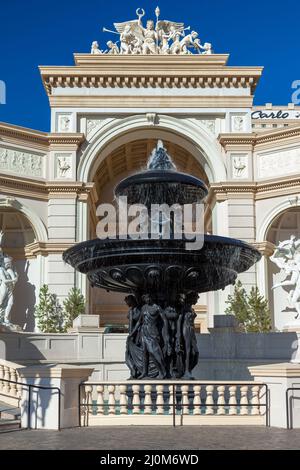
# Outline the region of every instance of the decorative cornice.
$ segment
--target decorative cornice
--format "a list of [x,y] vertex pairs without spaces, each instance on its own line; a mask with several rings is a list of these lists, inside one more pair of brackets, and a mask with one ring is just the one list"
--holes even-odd
[[225,148],[229,145],[250,145],[254,146],[256,142],[256,136],[259,134],[253,133],[226,133],[218,135],[218,139],[221,145]]
[[40,67],[41,76],[48,95],[52,95],[52,90],[58,87],[67,88],[71,87],[94,88],[118,87],[125,88],[135,87],[140,88],[220,88],[224,87],[231,88],[250,88],[253,94],[263,70],[261,67],[231,67],[225,66],[228,56],[198,56],[143,56],[123,55],[117,56],[101,55],[97,56],[89,55],[75,55],[77,66],[73,67]]
[[80,144],[84,142],[85,138],[85,135],[81,133],[51,133],[49,134],[48,135],[48,139],[49,145],[73,145],[80,146]]
[[268,130],[263,133],[257,133],[257,137],[256,139],[258,144],[268,142],[272,142],[277,140],[281,140],[286,138],[295,137],[299,137],[300,135],[300,126],[298,123],[297,125],[284,128],[276,129],[272,130]]
[[[94,192],[94,183],[70,182],[63,181],[59,182],[43,182],[37,181],[27,178],[26,179],[16,176],[8,176],[0,175],[0,185],[2,194],[25,196],[37,199],[47,200],[55,195],[65,197],[69,196],[73,197],[77,197],[81,200],[87,200],[89,195]],[[87,195],[87,197],[83,196]]]
[[210,196],[210,199],[215,199],[219,201],[228,199],[228,195],[236,193],[240,194],[243,193],[247,193],[255,195],[257,191],[257,183],[238,183],[222,182],[220,183],[215,183],[211,184],[210,189],[214,196]]
[[16,196],[21,196],[32,197],[36,199],[40,199],[47,200],[48,198],[46,182],[37,181],[29,178],[23,178],[16,176],[2,175],[0,177],[0,181],[1,193]]
[[50,96],[49,100],[51,107],[75,107],[104,108],[145,108],[145,105],[148,109],[159,108],[206,108],[210,107],[217,108],[231,107],[246,108],[251,108],[253,100],[253,96],[240,96],[238,95],[228,96],[158,96],[154,94],[145,100],[145,96],[140,95],[132,96],[91,96],[87,95],[71,96],[60,96],[54,95]]
[[34,242],[29,244],[22,248],[8,248],[4,247],[6,253],[11,256],[15,259],[25,259],[36,258],[38,255],[47,256],[50,254],[62,254],[66,250],[72,246],[74,246],[75,242],[70,243],[64,242]]
[[257,132],[249,133],[236,133],[220,134],[218,138],[221,145],[225,148],[230,145],[242,145],[246,144],[254,146],[261,144],[278,141],[290,138],[296,137],[300,137],[300,125],[298,125],[277,129],[265,130],[267,131],[256,133]]
[[63,145],[74,145],[79,146],[85,139],[84,134],[80,133],[47,133],[23,127],[17,126],[11,124],[0,122],[0,138],[5,137],[12,138],[21,142],[19,143],[37,143],[45,148],[45,150],[49,149],[49,146],[54,144]]
[[10,138],[23,140],[24,142],[31,143],[37,143],[43,146],[48,147],[48,134],[44,132],[38,131],[31,129],[2,122],[0,122],[0,139],[3,137],[8,137]]
[[292,188],[299,187],[300,183],[300,177],[298,176],[294,177],[288,176],[289,177],[274,179],[276,180],[262,182],[260,183],[256,183],[257,185],[257,189],[260,193],[261,192],[273,191],[277,189],[282,190],[288,188]]
[[210,189],[214,196],[209,198],[219,201],[227,200],[232,197],[239,197],[246,193],[257,200],[267,198],[274,196],[281,196],[285,194],[294,193],[295,191],[299,192],[300,186],[300,176],[295,177],[288,177],[262,182],[242,182],[244,183],[227,182],[215,183],[211,184]]
[[258,81],[254,77],[249,77],[245,74],[232,76],[223,76],[223,74],[215,74],[202,72],[202,76],[190,76],[186,74],[181,76],[173,76],[169,74],[159,75],[146,74],[133,76],[111,75],[106,76],[100,75],[86,71],[86,75],[82,77],[79,73],[66,77],[52,75],[50,76],[43,76],[45,87],[48,95],[52,95],[52,89],[57,87],[68,88],[78,87],[83,88],[105,88],[109,87],[116,88],[180,88],[250,88],[253,93]]

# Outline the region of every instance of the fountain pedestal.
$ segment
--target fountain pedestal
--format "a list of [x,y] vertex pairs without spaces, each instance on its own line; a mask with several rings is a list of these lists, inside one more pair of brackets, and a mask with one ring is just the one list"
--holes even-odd
[[73,327],[69,329],[69,333],[96,332],[100,332],[100,319],[99,315],[83,314],[75,318],[73,322]]

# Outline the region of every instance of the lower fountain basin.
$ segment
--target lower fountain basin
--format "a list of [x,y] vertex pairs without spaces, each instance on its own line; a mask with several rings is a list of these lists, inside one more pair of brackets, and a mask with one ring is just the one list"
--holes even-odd
[[130,293],[138,292],[142,294],[154,291],[163,293],[197,291],[198,293],[223,289],[228,285],[234,283],[238,274],[249,269],[256,262],[260,260],[261,254],[254,248],[248,244],[239,240],[211,235],[205,235],[203,248],[199,250],[186,250],[184,240],[157,240],[149,239],[131,240],[110,239],[104,240],[96,239],[77,244],[66,251],[63,256],[63,260],[80,272],[88,275],[91,285],[111,291]]

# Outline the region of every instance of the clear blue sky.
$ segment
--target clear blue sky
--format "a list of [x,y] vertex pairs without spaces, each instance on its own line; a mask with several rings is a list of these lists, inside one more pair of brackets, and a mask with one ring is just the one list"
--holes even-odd
[[143,7],[146,11],[146,17],[154,17],[155,7],[159,4],[162,18],[177,21],[181,21],[198,31],[202,41],[212,42],[216,53],[230,53],[230,65],[260,65],[265,66],[264,74],[256,93],[255,104],[263,104],[268,101],[277,104],[286,104],[291,101],[291,83],[295,80],[300,80],[299,35],[300,0],[284,0],[282,4],[269,0],[223,0],[186,2],[177,0],[138,0],[134,2],[126,0],[112,0],[108,1],[96,0],[52,0],[46,3],[39,0],[4,0],[0,6],[0,80],[5,80],[7,87],[7,105],[0,105],[0,120],[11,123],[48,131],[50,119],[48,101],[39,76],[38,65],[73,65],[73,52],[89,52],[91,41],[98,40],[103,46],[110,36],[102,31],[103,26],[111,28],[113,22],[134,19],[136,7]]

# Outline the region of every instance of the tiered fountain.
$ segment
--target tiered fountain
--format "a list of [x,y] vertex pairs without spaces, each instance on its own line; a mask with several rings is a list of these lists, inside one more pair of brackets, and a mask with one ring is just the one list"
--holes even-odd
[[[129,332],[126,351],[126,362],[131,372],[131,379],[148,378],[191,378],[191,374],[198,361],[198,352],[194,326],[195,313],[192,306],[197,303],[199,293],[223,289],[228,285],[234,283],[238,274],[249,269],[261,256],[258,251],[246,243],[239,240],[210,235],[205,235],[202,249],[191,250],[186,248],[186,239],[177,239],[174,235],[174,224],[172,225],[169,239],[160,238],[122,239],[96,239],[78,244],[64,252],[64,260],[77,270],[88,275],[91,285],[111,291],[128,293],[125,300],[129,308]],[[126,196],[128,204],[143,204],[149,209],[152,204],[185,204],[200,203],[207,194],[207,188],[202,181],[190,175],[177,172],[176,168],[160,141],[149,159],[147,170],[136,174],[121,181],[115,189],[115,197]]]

